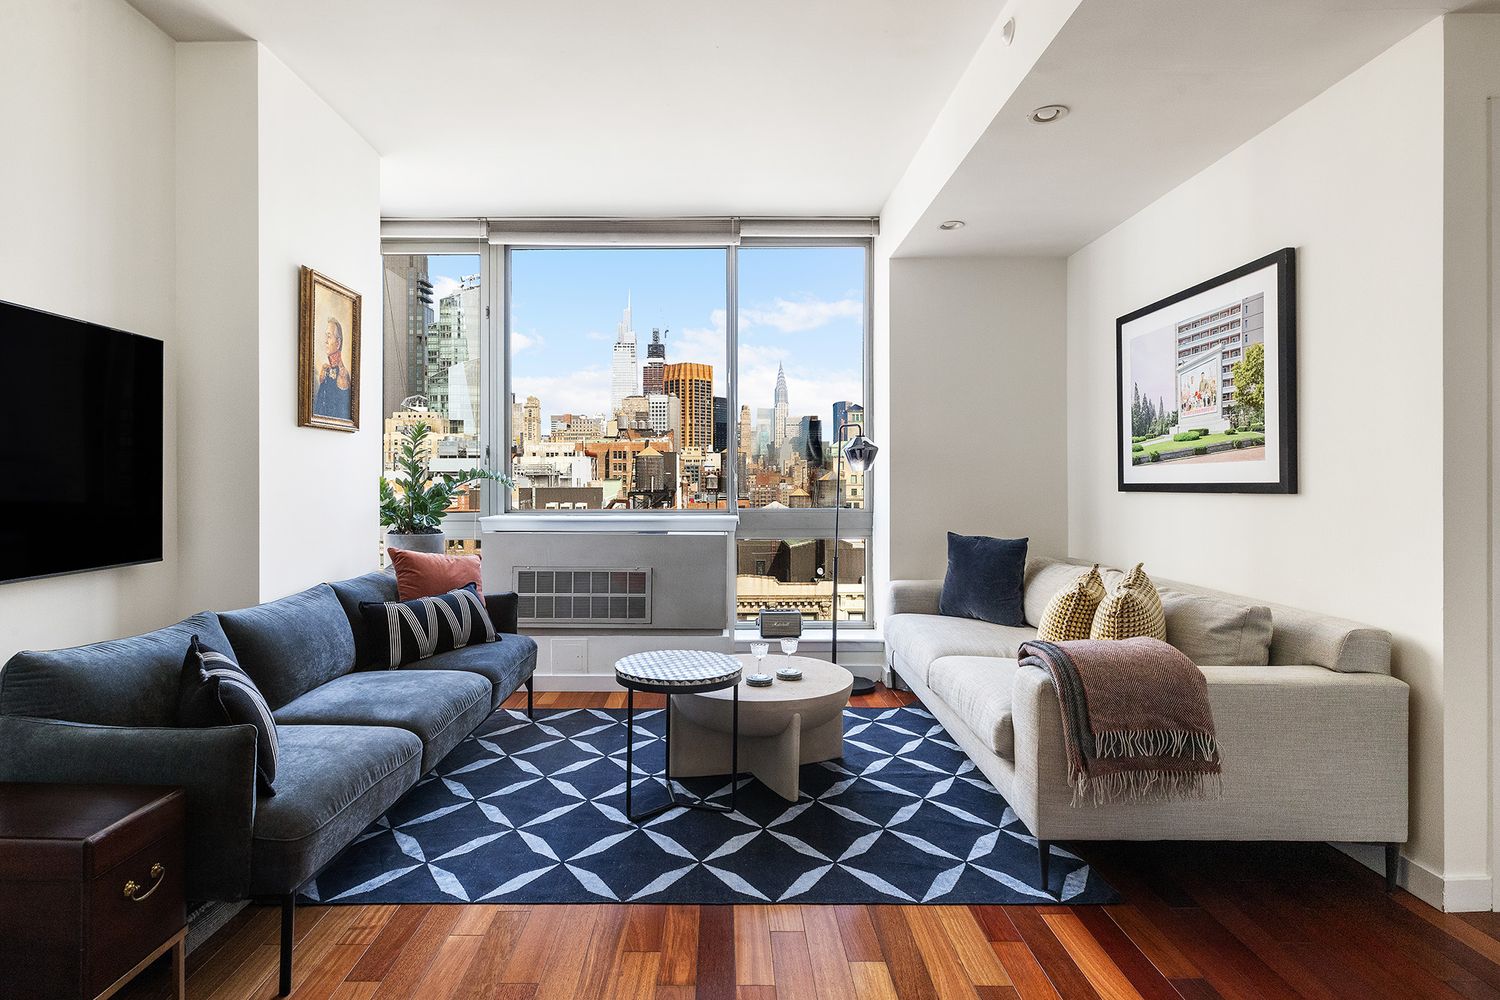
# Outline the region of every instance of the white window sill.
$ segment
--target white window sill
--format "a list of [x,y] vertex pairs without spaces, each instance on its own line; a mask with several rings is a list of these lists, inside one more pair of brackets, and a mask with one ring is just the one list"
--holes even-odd
[[685,511],[679,512],[535,512],[525,511],[480,517],[480,529],[486,532],[660,533],[675,532],[734,534],[738,523],[736,514]]

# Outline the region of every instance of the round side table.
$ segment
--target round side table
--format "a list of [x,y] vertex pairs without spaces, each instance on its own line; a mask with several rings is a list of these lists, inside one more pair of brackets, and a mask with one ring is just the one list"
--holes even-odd
[[[740,766],[787,801],[796,802],[800,796],[799,774],[801,765],[843,757],[843,713],[855,679],[849,670],[823,660],[795,656],[768,658],[764,669],[791,665],[801,669],[803,677],[795,682],[777,679],[768,687],[735,686],[732,707],[730,693],[722,690],[675,699],[670,706],[679,736],[668,765],[681,777],[723,773],[732,758],[736,774]],[[737,657],[746,667],[754,667],[750,656]]]
[[[737,796],[738,689],[742,671],[741,661],[727,654],[696,650],[657,650],[627,655],[615,663],[615,679],[627,692],[626,792],[626,815],[631,822],[640,823],[674,807],[690,808],[718,812],[729,812],[735,808]],[[702,798],[679,798],[673,790],[671,755],[672,706],[671,699],[673,694],[700,694],[733,688],[731,751],[731,795],[729,804],[711,803]],[[666,694],[668,703],[665,713],[665,777],[668,802],[639,814],[632,812],[633,766],[633,694],[638,691]]]

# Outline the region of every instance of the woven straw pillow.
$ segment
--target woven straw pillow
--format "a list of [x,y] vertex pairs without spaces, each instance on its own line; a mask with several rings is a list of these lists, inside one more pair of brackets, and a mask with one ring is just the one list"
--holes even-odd
[[1155,587],[1143,569],[1143,564],[1137,564],[1120,585],[1108,594],[1100,603],[1094,616],[1089,636],[1093,639],[1115,640],[1146,636],[1166,641],[1165,617],[1161,600]]
[[1099,605],[1107,595],[1096,563],[1088,572],[1078,577],[1074,583],[1060,590],[1050,599],[1042,616],[1038,629],[1038,640],[1053,642],[1087,639]]

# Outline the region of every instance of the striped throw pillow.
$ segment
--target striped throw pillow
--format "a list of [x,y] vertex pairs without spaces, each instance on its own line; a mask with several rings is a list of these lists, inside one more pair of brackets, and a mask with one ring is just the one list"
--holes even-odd
[[374,667],[389,669],[472,644],[498,641],[498,635],[474,584],[468,585],[438,596],[420,597],[413,600],[381,603],[362,602],[360,606],[370,646],[374,652]]
[[1072,585],[1064,587],[1053,596],[1047,605],[1038,628],[1038,640],[1056,642],[1087,639],[1099,605],[1107,595],[1096,563],[1087,573],[1079,575]]
[[196,728],[249,724],[257,729],[256,770],[260,785],[267,795],[274,794],[278,752],[277,728],[266,700],[248,674],[230,656],[204,646],[195,635],[191,640],[180,677],[178,715],[179,725]]
[[1104,598],[1096,611],[1089,635],[1091,639],[1115,640],[1146,636],[1166,641],[1165,617],[1160,597],[1154,585],[1143,569],[1143,564],[1137,564],[1119,585]]

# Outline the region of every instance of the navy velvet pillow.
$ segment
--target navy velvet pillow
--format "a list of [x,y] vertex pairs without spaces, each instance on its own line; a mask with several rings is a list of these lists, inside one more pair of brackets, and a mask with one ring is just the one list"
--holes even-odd
[[1023,585],[1028,539],[1004,539],[985,536],[969,536],[948,532],[948,563],[939,603],[941,615],[971,618],[1002,625],[1023,626],[1025,622],[1023,603]]
[[180,674],[178,724],[185,727],[201,728],[246,724],[254,725],[257,731],[257,771],[261,787],[268,795],[274,792],[278,753],[277,729],[270,708],[253,681],[233,659],[202,644],[196,634],[192,639]]

